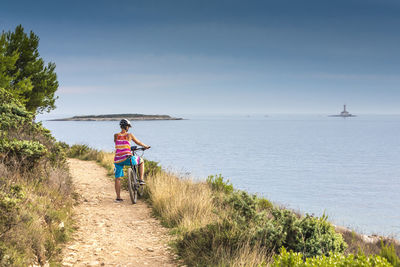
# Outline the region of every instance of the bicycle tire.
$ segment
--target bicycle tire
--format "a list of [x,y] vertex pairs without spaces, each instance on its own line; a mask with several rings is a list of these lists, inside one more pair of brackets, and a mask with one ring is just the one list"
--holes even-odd
[[137,188],[138,196],[141,197],[142,197],[144,193],[144,185],[140,185],[139,182]]
[[138,194],[137,189],[136,183],[137,184],[136,172],[131,169],[133,168],[129,168],[128,171],[128,189],[132,204],[136,204],[137,202],[137,198]]
[[144,193],[144,186],[142,185],[140,185],[138,177],[139,177],[138,168],[140,168],[136,165],[134,169],[134,174],[135,174],[134,176],[135,186],[138,197],[142,197]]

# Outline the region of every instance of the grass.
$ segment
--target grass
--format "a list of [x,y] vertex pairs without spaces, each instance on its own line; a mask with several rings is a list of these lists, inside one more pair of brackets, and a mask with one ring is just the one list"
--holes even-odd
[[0,182],[1,186],[0,191],[0,227],[1,231],[0,248],[0,266],[26,266],[32,263],[40,264],[51,263],[59,263],[61,259],[59,257],[61,249],[60,244],[65,243],[69,238],[73,230],[72,208],[73,202],[71,195],[72,191],[69,174],[67,169],[61,170],[57,168],[52,168],[48,169],[46,174],[42,172],[36,171],[28,172],[10,171],[9,166],[0,163]]
[[147,182],[146,191],[154,211],[163,221],[165,225],[171,228],[175,227],[180,231],[190,231],[206,225],[216,220],[217,218],[214,213],[213,208],[213,198],[212,191],[206,183],[196,183],[189,179],[179,179],[176,175],[165,172],[160,172],[153,176],[147,177]]

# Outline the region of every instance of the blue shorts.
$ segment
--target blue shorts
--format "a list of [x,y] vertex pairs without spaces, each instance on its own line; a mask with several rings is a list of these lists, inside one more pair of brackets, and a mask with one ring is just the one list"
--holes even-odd
[[115,167],[114,170],[115,174],[115,178],[119,178],[124,176],[123,167],[125,166],[129,166],[131,165],[130,160],[132,163],[132,165],[137,165],[143,163],[143,159],[137,156],[131,156],[133,157],[129,158],[122,162],[118,163],[114,163]]

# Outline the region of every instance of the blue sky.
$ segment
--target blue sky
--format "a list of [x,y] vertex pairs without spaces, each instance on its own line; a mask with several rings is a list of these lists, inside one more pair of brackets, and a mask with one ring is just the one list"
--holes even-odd
[[400,113],[400,2],[395,0],[341,0],[217,1],[202,0],[162,1],[98,1],[17,1],[3,0],[0,9],[0,29],[7,31],[21,23],[26,30],[32,30],[41,38],[39,52],[46,62],[55,62],[60,86],[58,92],[57,109],[50,114],[101,114],[105,113],[188,114],[243,114],[310,113],[329,114],[339,112],[345,102],[352,113]]

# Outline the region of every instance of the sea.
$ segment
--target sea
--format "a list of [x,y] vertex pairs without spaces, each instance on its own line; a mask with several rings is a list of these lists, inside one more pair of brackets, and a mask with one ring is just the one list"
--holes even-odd
[[[325,214],[332,223],[353,229],[357,232],[368,235],[377,234],[400,239],[400,115],[365,115],[348,118],[329,117],[325,115],[261,115],[203,116],[185,115],[184,120],[158,121],[134,121],[131,131],[142,142],[152,147],[144,153],[145,158],[159,162],[164,169],[198,180],[204,180],[210,175],[221,175],[238,189],[267,198],[274,203],[300,212],[320,216]],[[48,121],[49,117],[43,116],[39,118],[58,140],[71,144],[85,144],[97,149],[114,151],[113,134],[119,131],[118,121]]]

